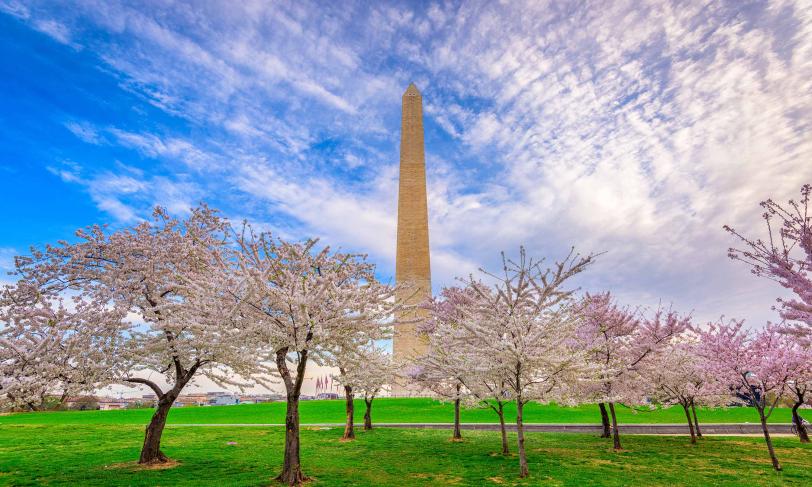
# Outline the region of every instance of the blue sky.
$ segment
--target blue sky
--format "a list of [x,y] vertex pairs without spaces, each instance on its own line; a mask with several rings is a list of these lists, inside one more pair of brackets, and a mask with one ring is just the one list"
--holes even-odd
[[204,200],[237,221],[244,218],[288,238],[320,237],[333,246],[368,252],[385,279],[393,274],[400,109],[400,95],[413,80],[424,94],[433,278],[436,289],[482,266],[493,267],[502,249],[514,254],[523,243],[532,255],[558,257],[574,244],[581,251],[607,252],[580,283],[588,290],[611,289],[628,303],[655,306],[661,301],[709,320],[724,313],[760,323],[775,316],[770,307],[782,290],[755,278],[724,255],[732,240],[720,229],[725,222],[752,234],[762,230],[757,202],[769,196],[785,201],[812,177],[812,9],[808,1],[744,2],[539,2],[390,3],[138,2],[138,7],[113,1],[44,2],[0,0],[0,267],[29,247],[69,237],[76,228],[101,221],[116,226],[135,223],[159,203],[179,215]]

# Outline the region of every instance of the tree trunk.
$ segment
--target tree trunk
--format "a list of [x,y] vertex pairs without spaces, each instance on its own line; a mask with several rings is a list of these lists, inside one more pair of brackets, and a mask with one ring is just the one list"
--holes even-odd
[[287,401],[286,420],[285,443],[283,471],[276,479],[288,485],[298,485],[304,482],[306,478],[301,471],[300,456],[299,419],[299,410],[298,412],[299,399],[298,395],[288,395]]
[[761,423],[764,437],[766,442],[773,466],[776,471],[781,471],[782,469],[778,460],[776,456],[768,429],[766,419],[763,410],[759,409],[758,411],[760,416]]
[[364,430],[368,431],[369,430],[373,429],[371,417],[372,403],[373,399],[369,399],[365,398],[366,409],[364,416]]
[[153,382],[147,379],[139,378],[126,378],[126,382],[145,385],[151,388],[157,396],[157,409],[146,429],[144,441],[138,464],[163,463],[169,459],[160,451],[160,441],[170,409],[185,386],[192,378],[199,367],[205,363],[198,360],[187,370],[183,369],[179,360],[175,358],[175,384],[168,392],[162,393],[161,389]]
[[276,351],[276,362],[277,368],[285,384],[287,395],[285,442],[283,470],[275,479],[289,485],[300,485],[308,479],[301,470],[300,449],[300,421],[298,408],[301,389],[304,379],[304,375],[307,363],[308,349],[300,352],[294,381],[291,376],[287,363],[288,348],[284,348]]
[[614,405],[613,401],[608,403],[611,416],[612,425],[613,433],[613,442],[615,450],[622,450],[620,439],[619,431],[618,429]]
[[60,397],[57,404],[56,404],[54,409],[61,409],[63,406],[68,397],[68,390],[64,390],[62,395]]
[[517,399],[517,417],[516,421],[517,427],[518,447],[520,468],[520,478],[526,478],[529,474],[528,466],[525,449],[525,443],[523,425],[523,401],[520,395]]
[[693,420],[696,431],[696,433],[697,437],[702,438],[702,435],[696,412],[696,409],[695,404],[693,399],[691,399],[690,403],[693,416]]
[[354,395],[351,386],[344,385],[346,404],[346,423],[344,433],[342,439],[345,440],[351,440],[355,439],[354,428]]
[[459,397],[457,397],[454,402],[454,421],[453,440],[461,440],[462,438],[460,426],[460,403],[461,401]]
[[803,404],[803,401],[796,401],[793,406],[792,411],[792,420],[796,427],[798,434],[801,443],[809,443],[810,441],[806,428],[800,416],[797,411],[799,407]]
[[602,402],[598,404],[600,410],[602,426],[603,430],[600,438],[610,438],[612,434],[611,433],[611,428],[609,416],[605,404]]
[[145,432],[145,438],[138,462],[140,464],[166,463],[168,459],[160,449],[160,444],[162,435],[168,415],[175,398],[167,395],[165,395],[159,398],[157,408],[148,425]]
[[509,450],[506,431],[506,427],[504,417],[504,403],[499,402],[498,406],[497,413],[499,417],[500,425],[501,436],[502,446],[502,454],[507,455],[509,454]]
[[696,439],[694,427],[691,416],[689,408],[688,403],[681,403],[684,410],[686,416],[690,434],[691,438],[691,443],[696,445]]

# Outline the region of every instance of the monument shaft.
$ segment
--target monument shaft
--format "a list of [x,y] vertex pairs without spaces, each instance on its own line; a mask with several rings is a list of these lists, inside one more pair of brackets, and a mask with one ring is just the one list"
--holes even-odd
[[[396,282],[408,286],[399,292],[398,298],[408,303],[416,305],[422,302],[431,295],[431,284],[424,138],[424,132],[422,114],[422,97],[414,84],[410,84],[402,98],[402,128],[401,132],[396,263]],[[416,333],[417,322],[396,324],[393,342],[393,351],[395,360],[406,360],[424,352],[427,346],[426,340]],[[401,316],[412,321],[427,314],[424,310],[418,309]],[[403,385],[396,385],[393,389],[394,394],[405,394],[409,392],[409,388]]]

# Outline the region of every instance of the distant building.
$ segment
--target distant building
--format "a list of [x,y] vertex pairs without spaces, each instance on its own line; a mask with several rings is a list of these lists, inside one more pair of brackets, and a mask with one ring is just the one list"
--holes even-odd
[[138,402],[146,406],[151,407],[155,407],[157,404],[157,398],[156,394],[143,394]]
[[267,402],[278,401],[283,397],[278,394],[241,394],[239,397],[240,404],[266,403]]
[[182,402],[184,405],[193,406],[204,406],[209,404],[209,398],[207,394],[203,393],[196,394],[188,394],[179,396],[176,401]]
[[286,396],[282,394],[274,393],[266,394],[250,396],[258,403],[267,402],[282,402],[286,401]]
[[88,395],[84,396],[67,397],[63,403],[63,408],[74,410],[95,410],[99,409],[99,400],[96,396]]
[[232,393],[224,392],[211,392],[207,394],[208,404],[213,406],[234,405],[239,404],[240,400],[238,396]]
[[316,397],[316,399],[323,400],[338,399],[339,395],[336,393],[328,392],[324,392],[326,393],[319,393]]
[[99,410],[111,410],[126,409],[129,404],[129,401],[123,400],[118,400],[107,398],[102,398],[98,400]]

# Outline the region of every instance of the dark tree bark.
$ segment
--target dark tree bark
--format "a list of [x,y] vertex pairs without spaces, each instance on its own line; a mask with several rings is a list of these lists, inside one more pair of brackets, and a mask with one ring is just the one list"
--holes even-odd
[[[169,391],[163,392],[157,384],[147,379],[139,378],[126,378],[125,381],[136,384],[146,385],[155,392],[158,401],[156,410],[145,432],[145,438],[138,464],[165,463],[169,459],[160,451],[160,442],[169,412],[175,401],[187,383],[192,379],[199,368],[211,362],[197,358],[188,369],[184,367],[179,356],[173,353],[169,367],[174,369],[174,384]],[[169,331],[164,331],[164,336],[171,347],[175,339],[175,334]],[[158,307],[158,302],[147,294],[143,295],[152,308]],[[160,310],[155,312],[160,316]]]
[[364,416],[364,431],[372,430],[373,428],[371,417],[372,406],[373,398],[365,398],[366,409]]
[[796,427],[801,444],[802,443],[809,443],[810,441],[807,430],[799,414],[798,413],[798,409],[804,402],[801,397],[799,401],[797,398],[792,409],[792,420]]
[[614,403],[610,402],[608,403],[611,416],[613,435],[613,446],[615,450],[622,450],[620,439],[619,431],[617,425]]
[[773,466],[776,471],[781,471],[782,468],[776,456],[768,429],[767,422],[764,412],[763,408],[757,408],[759,413],[761,423],[764,437],[766,442]]
[[694,427],[691,416],[689,408],[689,403],[685,402],[680,403],[684,410],[689,428],[690,435],[692,444],[696,444],[696,437]]
[[68,397],[68,392],[66,389],[60,397],[56,406],[57,409],[62,407],[67,399]]
[[602,426],[602,431],[601,438],[610,438],[612,435],[611,430],[611,426],[609,416],[605,404],[602,402],[598,404],[600,410]]
[[160,444],[162,435],[169,412],[174,402],[174,398],[172,398],[167,395],[162,395],[159,400],[157,408],[146,428],[144,441],[138,463],[143,464],[164,463],[168,461],[168,457],[160,450]]
[[520,478],[526,478],[529,474],[529,470],[526,456],[524,432],[523,427],[523,408],[524,402],[521,396],[516,397],[517,403],[517,417],[516,421],[517,427],[518,446],[520,469]]
[[458,396],[454,402],[454,419],[453,440],[461,440],[462,438],[460,424],[460,400]]
[[346,421],[344,433],[342,439],[345,440],[351,440],[355,439],[354,426],[354,394],[351,386],[344,385],[346,405]]
[[696,408],[695,403],[693,397],[690,401],[691,408],[693,416],[694,424],[696,430],[696,434],[698,438],[702,438],[702,434],[701,431],[696,412]]
[[302,472],[300,461],[300,443],[299,432],[300,424],[298,407],[299,403],[298,396],[294,397],[288,396],[286,414],[286,424],[285,445],[283,467],[282,473],[276,479],[288,485],[298,485],[306,481],[306,478]]
[[174,386],[168,392],[163,392],[159,386],[148,379],[136,378],[127,378],[126,382],[145,385],[151,388],[157,396],[157,408],[146,428],[144,441],[138,463],[143,464],[165,463],[170,459],[160,450],[160,443],[167,418],[173,404],[185,386],[191,379],[202,363],[197,361],[189,370],[185,370],[176,359],[175,363],[176,371],[176,378]]
[[301,388],[307,361],[307,350],[301,352],[297,366],[295,380],[291,377],[287,362],[288,348],[277,351],[276,358],[276,364],[285,385],[287,393],[285,443],[283,466],[282,472],[275,479],[289,485],[300,485],[308,479],[301,470],[300,451],[300,421],[298,408]]
[[497,408],[497,413],[499,417],[500,425],[501,436],[502,446],[502,454],[507,455],[509,454],[509,450],[507,438],[506,428],[504,416],[504,404],[499,400]]

